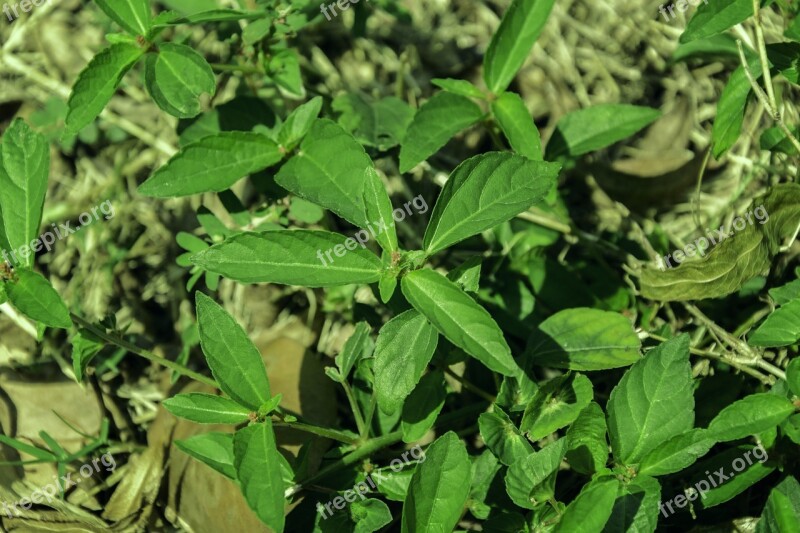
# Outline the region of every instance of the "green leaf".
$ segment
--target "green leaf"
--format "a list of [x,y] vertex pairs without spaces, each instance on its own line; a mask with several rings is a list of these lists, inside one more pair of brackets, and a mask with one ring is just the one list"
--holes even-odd
[[387,504],[380,500],[372,498],[369,498],[362,501],[356,501],[351,504],[349,508],[351,520],[354,522],[355,526],[352,533],[372,533],[380,530],[392,522],[393,518],[390,510]]
[[[744,282],[769,270],[772,258],[779,253],[782,241],[793,234],[800,220],[800,187],[796,184],[781,184],[773,187],[767,195],[752,205],[761,204],[733,221],[734,229],[738,219],[743,222],[744,229],[737,231],[721,227],[713,232],[722,242],[716,241],[716,246],[701,259],[688,261],[678,267],[664,271],[654,268],[646,268],[640,273],[641,291],[646,298],[668,301],[679,301],[721,297],[737,291]],[[763,210],[761,221],[757,223],[759,210]],[[720,230],[724,234],[733,236],[719,237]],[[750,223],[744,221],[749,216]]]
[[402,313],[385,324],[379,332],[374,354],[375,392],[379,408],[386,414],[393,414],[402,406],[403,402],[415,387],[431,359],[438,343],[438,333],[425,316],[412,309]]
[[769,393],[760,393],[750,395],[729,405],[718,414],[711,422],[708,429],[709,436],[720,442],[724,442],[743,438],[763,432],[776,426],[795,412],[795,408],[791,401],[784,397]]
[[317,96],[293,110],[282,125],[277,136],[277,142],[287,151],[293,150],[309,131],[316,120],[321,110],[323,102],[322,98]]
[[566,436],[567,449],[566,457],[572,469],[586,475],[593,475],[605,468],[608,460],[608,444],[606,438],[607,429],[605,415],[601,407],[596,402],[590,402],[579,414],[567,431]]
[[423,315],[451,342],[484,364],[490,369],[504,375],[518,375],[520,370],[513,358],[501,330],[489,313],[455,284],[439,273],[428,269],[410,272],[404,276],[401,283],[402,292],[415,309]]
[[561,156],[576,157],[611,145],[629,137],[661,117],[661,112],[651,108],[626,104],[601,104],[569,113],[561,118],[553,135],[547,145],[545,159],[553,160]]
[[[765,449],[761,448],[763,461],[754,456],[752,445],[742,445],[727,450],[697,464],[693,469],[695,473],[690,483],[685,486],[701,490],[705,488],[706,492],[701,492],[701,497],[695,505],[707,509],[728,501],[740,494],[767,476],[775,470],[775,466],[766,464],[767,457]],[[717,471],[725,477],[720,478]]]
[[386,228],[381,231],[376,231],[375,238],[378,243],[386,253],[391,254],[398,250],[398,244],[392,206],[391,202],[381,179],[374,167],[370,166],[365,170],[364,187],[364,196],[365,214],[368,221],[375,223],[381,223],[379,227]]
[[72,353],[73,369],[77,383],[82,383],[85,375],[85,371],[91,361],[104,347],[104,342],[88,330],[79,329],[71,339],[72,347]]
[[191,118],[201,113],[200,97],[205,94],[212,98],[216,91],[216,82],[214,74],[208,62],[195,50],[185,45],[170,43],[163,43],[158,46],[158,51],[147,55],[145,63],[145,84],[150,95],[161,109],[178,118]]
[[264,282],[311,287],[324,287],[353,284],[368,284],[380,280],[382,265],[380,258],[367,249],[359,247],[357,241],[339,234],[318,230],[270,230],[258,233],[243,233],[235,235],[191,258],[192,262],[204,269],[244,283],[260,283]]
[[507,88],[523,64],[535,42],[541,33],[556,0],[514,0],[504,15],[497,31],[493,36],[485,55],[483,64],[484,68],[484,79],[489,90],[497,95]]
[[140,186],[138,192],[143,195],[162,198],[184,196],[206,192],[220,192],[228,189],[244,176],[257,172],[278,163],[283,157],[278,147],[271,139],[258,133],[240,132],[222,132],[202,138],[186,146]]
[[35,446],[30,445],[5,435],[0,434],[0,443],[4,444],[20,452],[22,452],[32,456],[42,461],[50,462],[57,460],[57,456],[47,450],[43,450]]
[[780,533],[800,531],[800,488],[800,484],[793,476],[788,476],[771,490],[760,519],[756,526],[755,533]]
[[706,454],[717,441],[710,437],[707,430],[695,428],[667,440],[643,457],[639,466],[639,473],[654,476],[664,475],[678,472],[691,465],[699,458]]
[[543,160],[541,141],[539,133],[522,98],[515,93],[507,92],[500,95],[491,105],[492,111],[499,125],[511,147],[515,152],[532,160],[539,161]]
[[340,114],[338,121],[347,131],[352,133],[359,142],[366,146],[374,147],[381,151],[385,151],[399,144],[402,140],[416,112],[406,102],[395,97],[389,97],[373,102],[369,101],[357,93],[345,93],[333,100],[332,108]]
[[573,308],[560,311],[544,320],[534,332],[529,340],[526,354],[536,365],[577,370],[600,370],[627,366],[641,359],[640,352],[641,342],[628,318],[618,313],[588,308]]
[[693,387],[689,357],[689,337],[685,334],[663,343],[646,354],[644,358],[629,368],[617,386],[612,391],[607,405],[608,426],[613,454],[617,461],[627,465],[635,464],[663,442],[692,428],[694,420],[694,404]]
[[527,509],[534,509],[538,505],[554,496],[555,477],[566,450],[566,439],[561,439],[549,444],[539,451],[528,455],[518,460],[508,468],[505,477],[506,491],[513,502],[518,506]]
[[[719,158],[733,146],[740,136],[744,119],[744,115],[750,93],[752,89],[743,67],[739,66],[731,75],[719,98],[717,105],[717,111],[712,129],[712,154],[715,158]],[[757,56],[752,55],[748,60],[749,68],[755,79],[759,79],[762,73],[762,68]]]
[[275,84],[289,95],[296,98],[303,98],[306,94],[302,79],[302,75],[300,70],[299,59],[296,52],[290,48],[278,51],[272,55],[266,67],[268,75],[271,77]]
[[354,225],[364,228],[367,221],[364,206],[364,191],[365,171],[373,164],[359,143],[339,125],[327,119],[317,119],[302,142],[298,153],[283,166],[275,177],[276,183],[294,194],[328,209]]
[[403,533],[427,533],[452,531],[461,515],[468,496],[471,477],[471,464],[464,444],[454,432],[450,431],[440,437],[430,445],[425,454],[425,461],[417,465],[412,477],[402,511],[401,529]]
[[800,338],[800,299],[796,299],[786,304],[772,312],[766,319],[748,338],[748,343],[753,346],[778,347],[791,345],[797,342]]
[[42,218],[43,206],[47,190],[50,160],[49,147],[45,138],[32,130],[22,119],[15,119],[4,133],[0,147],[0,247],[5,248],[2,260],[7,259],[6,251],[10,254],[9,262],[16,266],[32,267],[35,259],[34,248]]
[[236,432],[234,436],[234,446],[235,468],[242,492],[248,504],[261,521],[278,533],[283,533],[285,520],[284,511],[285,503],[282,471],[279,467],[282,460],[277,448],[271,421],[267,419],[265,422],[248,426]]
[[400,158],[400,172],[405,173],[434,154],[440,149],[456,134],[480,121],[483,117],[483,111],[468,98],[446,92],[439,92],[419,108],[401,143]]
[[482,99],[486,99],[486,95],[478,87],[466,80],[449,78],[435,78],[431,80],[432,84],[448,92],[458,95],[470,98]]
[[800,357],[794,357],[789,363],[786,368],[786,382],[790,391],[796,396],[800,396]]
[[[767,129],[762,132],[759,141],[759,145],[762,150],[772,151],[794,156],[798,153],[792,142],[783,131],[780,127],[773,127]],[[795,138],[800,134],[800,129],[794,127],[791,131]]]
[[503,152],[490,152],[466,160],[455,169],[443,188],[434,208],[424,238],[425,252],[430,255],[508,220],[542,200],[554,184],[560,169],[560,164],[533,161],[517,155]]
[[503,464],[509,466],[533,453],[532,446],[504,411],[498,406],[494,406],[494,412],[482,413],[478,419],[478,425],[481,437],[486,445],[499,460]]
[[197,316],[201,347],[214,377],[218,383],[221,390],[236,402],[252,411],[256,411],[271,398],[270,387],[265,367],[261,355],[244,330],[233,317],[211,298],[199,292],[196,297]]
[[455,283],[466,292],[478,292],[481,272],[482,261],[481,257],[474,256],[452,270],[447,274],[447,278]]
[[361,358],[365,356],[365,352],[371,351],[372,345],[372,339],[370,338],[371,328],[367,322],[358,322],[353,333],[346,341],[341,351],[335,358],[335,362],[342,378],[347,379],[353,367]]
[[524,411],[520,429],[533,441],[536,441],[575,421],[581,412],[593,400],[593,390],[591,381],[584,375],[576,373],[570,373],[566,375],[551,379],[538,389],[533,398]]
[[698,39],[688,43],[679,44],[673,53],[672,58],[673,62],[685,61],[689,59],[699,58],[703,59],[726,58],[738,58],[738,50],[735,38],[727,34],[719,34],[706,38]]
[[404,402],[401,417],[401,427],[403,434],[403,441],[409,443],[421,440],[433,426],[444,405],[447,394],[443,373],[438,371],[425,374]]
[[[193,13],[183,17],[177,17],[163,22],[162,26],[170,26],[182,24],[199,24],[211,22],[217,22],[247,20],[256,20],[264,17],[264,12],[254,11],[246,11],[230,9],[214,9],[202,10],[202,7],[200,12]],[[215,0],[209,4],[209,7],[216,4]],[[196,0],[191,0],[194,4]]]
[[752,0],[707,0],[702,3],[688,23],[686,28],[680,38],[681,44],[718,34],[744,21],[753,16],[753,7]]
[[218,424],[237,424],[247,421],[251,410],[229,399],[211,394],[197,393],[189,393],[187,394],[179,394],[162,402],[163,406],[174,415],[197,423]]
[[659,482],[653,478],[643,475],[638,475],[633,480],[620,483],[613,509],[610,517],[602,530],[603,533],[655,533],[659,516],[659,508],[661,496],[661,488]]
[[30,318],[50,327],[68,329],[72,326],[69,310],[59,295],[46,278],[39,274],[29,270],[22,269],[15,272],[16,280],[6,284],[5,287],[9,301],[20,311]]
[[769,294],[776,306],[783,305],[795,299],[800,298],[800,278],[780,287],[777,287],[769,290]]
[[65,120],[66,136],[75,135],[86,126],[93,122],[113,96],[123,77],[146,51],[135,45],[127,43],[118,43],[110,46],[99,52],[89,63],[80,74],[72,89],[68,102],[68,112]]
[[210,432],[193,436],[184,440],[174,440],[175,445],[184,452],[207,465],[213,469],[231,479],[236,479],[236,473],[234,468],[233,433]]
[[106,15],[131,34],[145,36],[151,28],[152,22],[152,16],[148,0],[94,0],[95,2]]
[[562,533],[602,531],[611,516],[615,503],[620,482],[613,478],[605,478],[601,479],[594,479],[583,488],[578,496],[565,509],[560,520],[553,530],[554,533]]

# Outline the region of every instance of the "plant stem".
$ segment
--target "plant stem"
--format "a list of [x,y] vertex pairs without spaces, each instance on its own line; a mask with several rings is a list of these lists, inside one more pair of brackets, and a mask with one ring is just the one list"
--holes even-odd
[[362,414],[351,387],[346,380],[342,380],[341,383],[344,390],[354,416],[359,435],[363,438],[368,434],[368,428],[365,423]]
[[[355,463],[360,460],[383,448],[390,446],[402,440],[402,429],[388,434],[371,439],[363,443],[356,449],[343,457],[336,462],[324,468],[315,474],[285,490],[285,497],[288,498],[297,494],[307,486],[311,485],[337,471]],[[477,403],[462,408],[456,411],[441,416],[436,425],[442,425],[469,415],[473,415],[477,411],[482,411],[487,407],[482,403]]]
[[264,74],[263,70],[256,67],[247,66],[241,65],[230,65],[213,63],[209,65],[215,70],[221,72],[240,72],[244,74]]
[[[75,324],[89,331],[100,339],[117,346],[150,361],[161,365],[180,374],[220,390],[218,383],[213,379],[193,371],[182,365],[159,356],[140,348],[116,335],[110,334],[74,313],[71,313],[71,318]],[[349,444],[355,443],[357,439],[346,433],[334,429],[324,428],[301,422],[278,422],[279,425],[293,428],[305,432],[332,439]]]
[[766,51],[760,14],[760,0],[752,0],[754,14],[754,18],[756,34],[756,42],[758,49],[760,61],[762,66],[763,74],[771,108],[774,119],[778,120],[780,116],[775,95]]
[[357,443],[358,439],[344,432],[332,429],[316,426],[309,424],[298,422],[272,421],[276,427],[285,427],[297,430],[338,441],[347,444],[352,445]]
[[215,388],[219,390],[219,386],[216,381],[199,373],[195,372],[180,364],[154,354],[135,345],[115,335],[110,334],[74,313],[70,313],[71,319],[76,325],[86,329],[99,338],[111,344],[115,345],[143,358],[172,370],[178,373]]

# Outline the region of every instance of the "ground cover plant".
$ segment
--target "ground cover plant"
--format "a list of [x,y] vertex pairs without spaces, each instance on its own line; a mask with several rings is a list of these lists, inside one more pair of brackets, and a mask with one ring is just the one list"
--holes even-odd
[[[636,531],[798,531],[800,527],[800,278],[797,91],[800,33],[797,4],[754,0],[680,2],[660,7],[611,3],[613,14],[579,1],[430,2],[269,0],[203,1],[96,0],[91,3],[15,3],[0,62],[11,96],[20,80],[37,89],[4,103],[0,157],[0,428],[0,521],[7,530],[156,531]],[[65,84],[50,74],[59,57],[21,51],[33,27],[59,15],[96,38]],[[603,35],[594,18],[614,15],[621,31]],[[643,37],[642,27],[658,28],[658,36]]]

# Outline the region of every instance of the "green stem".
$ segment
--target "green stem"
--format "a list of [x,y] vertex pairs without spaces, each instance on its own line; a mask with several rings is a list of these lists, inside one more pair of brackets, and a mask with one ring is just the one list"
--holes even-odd
[[365,423],[359,406],[349,384],[344,379],[341,383],[344,390],[354,416],[359,435],[363,438],[368,434],[368,428]]
[[215,70],[219,72],[240,72],[244,74],[264,74],[263,70],[256,67],[245,66],[241,65],[235,65],[219,64],[213,63],[209,65]]
[[72,321],[77,325],[89,331],[100,339],[124,349],[131,353],[170,369],[178,373],[215,388],[219,390],[219,386],[216,381],[202,374],[195,372],[180,364],[154,354],[146,350],[142,349],[118,336],[110,334],[81,317],[73,313],[70,313]]
[[297,430],[338,441],[347,444],[352,445],[357,443],[358,439],[344,432],[332,429],[320,427],[309,424],[298,422],[273,421],[273,425],[277,427],[285,427]]
[[[71,313],[71,318],[75,324],[89,331],[100,339],[117,346],[143,358],[158,364],[185,376],[220,390],[218,383],[213,379],[193,371],[182,365],[154,354],[135,345],[115,335],[106,332],[78,315]],[[325,428],[299,422],[281,422],[280,424],[305,432],[332,439],[349,444],[355,443],[357,439],[346,433],[337,430]]]

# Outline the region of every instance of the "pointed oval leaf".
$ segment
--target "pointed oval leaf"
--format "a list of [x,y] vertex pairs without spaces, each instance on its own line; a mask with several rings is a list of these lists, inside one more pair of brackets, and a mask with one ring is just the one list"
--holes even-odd
[[[715,158],[719,158],[735,144],[741,134],[747,102],[752,90],[743,67],[739,66],[731,75],[720,96],[717,105],[717,110],[712,129],[712,153]],[[762,73],[762,68],[757,56],[753,56],[748,61],[750,69],[755,79],[759,79]]]
[[234,464],[240,486],[248,504],[261,521],[278,533],[283,533],[285,520],[284,510],[286,501],[284,495],[284,485],[281,464],[283,460],[277,448],[271,420],[265,422],[251,425],[236,432],[234,436]]
[[174,396],[163,401],[162,405],[173,415],[198,423],[215,424],[238,424],[248,420],[251,410],[229,399],[211,394],[197,393],[187,393]]
[[753,5],[752,0],[705,0],[699,6],[697,10],[688,23],[686,28],[680,37],[680,43],[686,43],[718,34],[744,21],[753,16]]
[[663,442],[692,428],[694,421],[694,404],[693,387],[689,357],[689,337],[685,334],[663,343],[647,353],[645,357],[629,368],[619,383],[612,391],[607,405],[609,434],[614,457],[620,462],[627,465],[635,464]]
[[478,425],[481,437],[488,447],[501,463],[509,466],[533,453],[532,446],[504,411],[495,405],[494,412],[480,414],[478,421]]
[[364,204],[364,185],[366,169],[372,166],[372,161],[358,142],[339,125],[329,119],[317,119],[301,143],[298,153],[283,166],[275,177],[275,181],[281,186],[294,194],[323,207],[331,211],[356,226],[365,227],[366,219]]
[[521,97],[515,93],[505,92],[492,102],[491,106],[493,114],[511,147],[516,153],[535,161],[543,160],[542,146],[539,132],[530,114]]
[[550,380],[537,390],[533,398],[524,411],[521,427],[531,441],[536,441],[575,421],[581,412],[593,400],[593,389],[591,381],[583,374],[571,373]]
[[793,476],[788,476],[771,490],[760,519],[756,526],[755,533],[775,533],[796,531],[800,530],[800,484]]
[[55,328],[68,329],[72,326],[69,310],[59,295],[46,278],[33,271],[22,269],[16,272],[16,280],[5,284],[5,287],[9,301],[20,311],[27,316],[47,326]]
[[191,257],[193,263],[207,270],[244,283],[256,283],[265,282],[312,287],[324,287],[353,284],[369,284],[377,281],[381,278],[382,264],[380,258],[367,249],[359,247],[355,240],[339,234],[317,230],[272,230],[258,233],[240,233]]
[[261,355],[244,330],[233,317],[211,298],[198,292],[196,297],[197,315],[201,347],[213,375],[223,392],[236,402],[252,411],[256,411],[271,398],[270,387],[264,363]]
[[191,118],[201,113],[200,97],[205,94],[212,98],[216,91],[216,80],[211,67],[202,55],[186,45],[171,43],[161,43],[156,53],[147,54],[145,65],[145,84],[150,95],[161,109],[178,118]]
[[236,479],[236,473],[234,467],[233,433],[210,432],[193,436],[187,439],[174,441],[175,445],[182,451],[207,465],[231,479]]
[[341,351],[335,358],[335,362],[342,378],[347,379],[352,369],[360,359],[369,356],[373,349],[373,342],[370,336],[371,328],[367,322],[359,322],[355,327],[354,331],[345,343]]
[[428,533],[452,531],[461,515],[468,496],[471,478],[471,464],[464,444],[454,432],[449,431],[432,443],[425,453],[425,461],[417,465],[410,482],[408,492],[402,510],[401,529],[403,533]]
[[483,111],[468,98],[447,92],[440,92],[435,95],[418,109],[403,139],[399,156],[401,173],[407,172],[420,163],[437,152],[456,134],[480,121],[483,117]]
[[379,175],[372,165],[365,170],[364,189],[364,197],[365,213],[367,221],[380,226],[383,230],[376,233],[374,238],[385,252],[390,254],[398,250],[398,244],[395,223],[391,201]]
[[282,125],[277,137],[277,142],[287,151],[293,150],[309,131],[316,120],[321,110],[323,101],[321,97],[317,96],[293,110]]
[[642,460],[639,466],[639,473],[654,476],[664,475],[678,472],[691,465],[699,458],[706,454],[716,442],[705,429],[695,428],[667,440],[646,455]]
[[775,427],[795,412],[795,407],[789,399],[770,393],[759,393],[750,395],[729,405],[718,414],[711,422],[708,429],[709,436],[720,442],[724,442],[747,437]]
[[655,533],[659,517],[659,507],[661,503],[661,486],[656,479],[643,475],[639,475],[628,482],[621,482],[617,494],[611,514],[602,531],[604,533]]
[[139,187],[139,193],[148,196],[165,198],[184,196],[207,192],[220,192],[226,190],[243,177],[274,165],[282,159],[282,154],[276,144],[266,136],[257,133],[239,132],[222,132],[202,138],[186,146]]
[[602,531],[611,516],[619,487],[621,482],[614,478],[596,478],[587,484],[576,498],[565,509],[560,520],[554,529],[554,533],[570,533],[578,531]]
[[661,115],[660,111],[651,108],[626,104],[601,104],[568,113],[559,120],[557,127],[546,148],[545,160],[552,160],[560,156],[576,157],[609,146],[634,134],[658,119]]
[[66,134],[75,134],[88,125],[99,115],[115,93],[123,77],[145,52],[142,48],[130,43],[117,43],[106,48],[97,54],[84,69],[80,74],[72,89],[68,102],[68,112],[65,120]]
[[434,208],[424,238],[425,251],[430,255],[508,220],[542,200],[553,186],[561,164],[532,161],[524,157],[504,152],[491,152],[467,159],[456,168],[443,188]]
[[797,342],[800,337],[800,299],[796,299],[786,304],[772,312],[766,319],[748,338],[748,343],[754,346],[775,347],[788,346]]
[[402,292],[415,309],[423,315],[451,342],[484,364],[490,369],[504,375],[516,375],[520,372],[501,330],[489,313],[455,284],[439,273],[428,269],[412,271],[404,276],[401,283]]
[[504,15],[497,31],[493,36],[485,55],[483,64],[484,68],[484,77],[487,86],[493,93],[498,94],[506,89],[522,66],[531,49],[541,33],[556,0],[514,0]]
[[600,370],[627,366],[639,360],[641,342],[628,318],[618,313],[588,308],[574,308],[560,311],[544,320],[532,334],[525,353],[537,365],[578,370]]
[[148,0],[95,0],[95,2],[105,14],[127,31],[134,35],[146,36],[152,25],[152,16]]
[[[14,266],[33,267],[35,255],[30,243],[37,238],[48,184],[50,156],[48,144],[43,136],[35,132],[21,119],[15,119],[4,133],[0,147],[0,247],[4,248],[2,260],[9,260]],[[10,250],[10,257],[5,253]]]
[[402,406],[405,399],[414,389],[432,357],[438,342],[438,332],[424,316],[415,310],[411,309],[400,314],[385,324],[379,332],[374,354],[375,391],[379,408],[386,414],[393,414]]
[[429,372],[429,373],[422,377],[417,385],[404,402],[401,417],[401,427],[403,434],[403,441],[409,443],[421,440],[433,426],[445,402],[447,391],[443,373],[439,371]]
[[605,415],[601,407],[596,402],[590,402],[580,413],[577,419],[570,426],[566,433],[567,447],[566,458],[572,468],[578,472],[591,476],[606,467],[609,453],[606,437],[607,429]]
[[528,455],[516,461],[507,471],[505,477],[506,492],[515,504],[526,509],[533,509],[544,501],[553,497],[554,493],[555,476],[566,451],[566,439],[563,438],[546,446],[541,450]]

